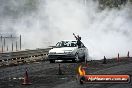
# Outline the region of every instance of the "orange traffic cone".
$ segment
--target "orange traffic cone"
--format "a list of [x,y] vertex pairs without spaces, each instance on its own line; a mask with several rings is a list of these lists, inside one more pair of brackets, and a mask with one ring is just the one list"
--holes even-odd
[[62,75],[62,71],[59,63],[59,67],[58,74],[61,75]]
[[29,79],[27,70],[27,68],[24,76],[24,79],[22,85],[31,85],[32,84]]
[[103,64],[107,64],[106,61],[106,57],[104,56]]
[[87,68],[89,66],[87,62],[86,65]]
[[119,52],[118,55],[117,59],[118,63],[120,58],[119,57]]
[[128,59],[130,57],[129,54],[129,50],[127,55]]

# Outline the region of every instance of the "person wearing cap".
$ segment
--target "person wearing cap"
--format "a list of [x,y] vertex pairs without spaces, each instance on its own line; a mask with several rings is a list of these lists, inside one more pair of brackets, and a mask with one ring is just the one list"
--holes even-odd
[[81,48],[81,38],[78,34],[77,37],[73,32],[73,34],[77,41],[78,48]]

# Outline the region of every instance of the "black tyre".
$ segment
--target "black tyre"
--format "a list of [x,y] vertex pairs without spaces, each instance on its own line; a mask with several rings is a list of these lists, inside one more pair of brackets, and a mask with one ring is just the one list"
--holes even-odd
[[77,53],[75,55],[76,60],[75,58],[76,63],[77,62],[81,61],[79,59],[79,57]]
[[84,63],[85,59],[85,55],[83,56],[81,61],[83,61]]

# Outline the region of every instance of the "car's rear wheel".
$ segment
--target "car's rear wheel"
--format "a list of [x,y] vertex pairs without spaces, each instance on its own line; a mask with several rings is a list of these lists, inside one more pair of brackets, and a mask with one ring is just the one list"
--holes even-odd
[[55,60],[50,60],[50,63],[55,63]]
[[85,55],[83,56],[81,61],[85,61]]

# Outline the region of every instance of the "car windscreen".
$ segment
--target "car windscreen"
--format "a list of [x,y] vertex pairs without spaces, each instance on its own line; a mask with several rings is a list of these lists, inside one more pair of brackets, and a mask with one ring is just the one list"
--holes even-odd
[[76,41],[60,41],[62,42],[58,42],[56,45],[56,47],[76,47],[77,46],[76,42],[77,43]]

